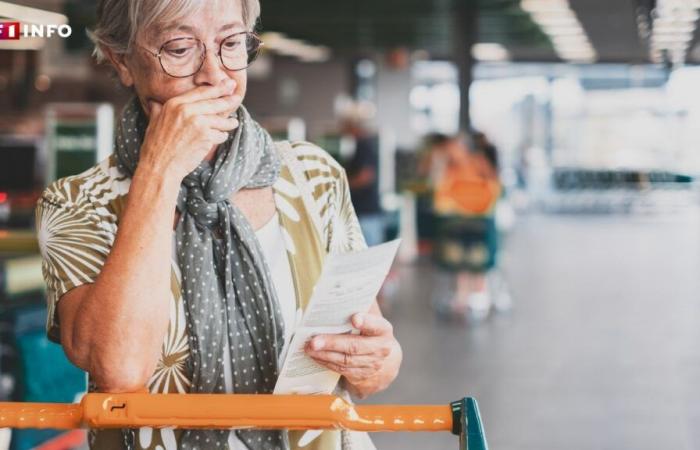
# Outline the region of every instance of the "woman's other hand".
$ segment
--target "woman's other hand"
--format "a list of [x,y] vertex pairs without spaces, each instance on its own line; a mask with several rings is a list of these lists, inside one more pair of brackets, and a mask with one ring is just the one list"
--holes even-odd
[[321,335],[316,336],[307,343],[306,353],[319,364],[342,375],[345,379],[348,390],[355,396],[362,399],[387,388],[398,374],[402,358],[402,351],[400,345],[393,335],[393,328],[390,322],[382,316],[376,303],[372,311],[366,314],[357,314],[352,317],[352,324],[361,334]]
[[149,123],[142,146],[139,167],[146,165],[149,169],[171,174],[177,178],[178,182],[199,165],[215,147],[228,139],[228,132],[238,127],[238,119],[229,116],[241,106],[242,98],[238,95],[232,95],[235,90],[235,81],[227,79],[216,86],[200,86],[186,93],[169,99],[163,104],[153,100],[148,100]]

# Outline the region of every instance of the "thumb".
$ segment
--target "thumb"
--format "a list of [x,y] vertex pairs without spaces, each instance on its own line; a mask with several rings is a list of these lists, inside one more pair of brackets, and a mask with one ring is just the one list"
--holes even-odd
[[382,317],[371,313],[361,314],[357,313],[352,318],[352,324],[354,328],[360,331],[361,335],[366,336],[381,336],[393,332],[392,324]]
[[149,101],[150,116],[149,118],[151,121],[156,120],[159,116],[162,110],[162,104],[151,100],[152,101]]

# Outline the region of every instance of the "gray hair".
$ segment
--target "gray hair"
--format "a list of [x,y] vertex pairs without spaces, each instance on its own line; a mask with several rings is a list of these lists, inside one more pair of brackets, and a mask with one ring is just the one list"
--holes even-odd
[[[205,2],[210,0],[99,0],[97,7],[97,22],[93,30],[87,32],[89,37],[95,46],[92,54],[98,62],[103,62],[106,58],[104,51],[105,47],[118,54],[126,54],[130,52],[134,43],[139,35],[152,26],[170,23],[187,16],[197,9]],[[242,2],[243,20],[247,29],[253,30],[260,15],[260,0],[237,0]],[[238,1],[236,0],[221,0],[225,1]]]

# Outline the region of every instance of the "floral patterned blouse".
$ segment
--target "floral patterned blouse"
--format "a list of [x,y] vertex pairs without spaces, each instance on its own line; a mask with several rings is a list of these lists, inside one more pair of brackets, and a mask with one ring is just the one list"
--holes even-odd
[[[80,285],[95,282],[112,247],[127,200],[131,179],[119,171],[113,155],[85,172],[56,181],[45,190],[37,205],[36,220],[40,250],[43,258],[43,273],[47,286],[48,317],[47,330],[49,339],[60,344],[60,335],[56,304],[63,294]],[[345,171],[331,156],[315,145],[305,142],[282,142],[277,144],[283,163],[281,176],[272,188],[293,277],[298,308],[305,308],[319,274],[325,256],[329,251],[342,252],[366,248],[351,201]],[[185,362],[190,355],[179,276],[175,259],[171,257],[171,294],[170,321],[156,369],[147,384],[151,393],[188,393],[190,384]],[[374,449],[366,433],[328,431],[304,449],[321,450]],[[175,450],[181,431],[172,428],[158,429],[142,428],[135,431],[136,450]],[[90,448],[106,450],[125,448],[120,430],[91,430],[89,434]],[[292,449],[301,434],[290,431]],[[94,391],[96,386],[90,381],[87,390]]]

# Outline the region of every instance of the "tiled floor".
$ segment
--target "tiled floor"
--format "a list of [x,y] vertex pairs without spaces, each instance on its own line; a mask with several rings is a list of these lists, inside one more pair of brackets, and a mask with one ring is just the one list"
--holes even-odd
[[[516,304],[510,315],[495,316],[479,326],[450,325],[435,319],[428,300],[438,281],[429,263],[400,268],[400,285],[395,306],[390,315],[406,355],[400,376],[390,389],[370,399],[370,403],[426,403],[445,404],[467,394],[479,399],[491,450],[617,450],[700,449],[700,222],[694,214],[676,218],[628,217],[536,216],[523,219],[508,239],[503,263]],[[457,449],[457,439],[447,433],[387,434],[373,435],[379,450],[436,449]]]

